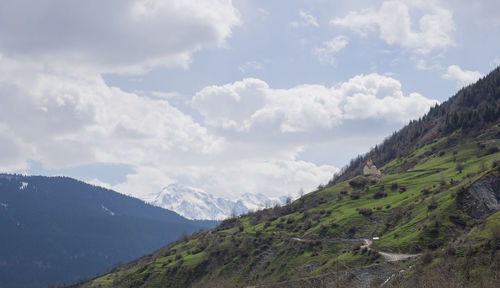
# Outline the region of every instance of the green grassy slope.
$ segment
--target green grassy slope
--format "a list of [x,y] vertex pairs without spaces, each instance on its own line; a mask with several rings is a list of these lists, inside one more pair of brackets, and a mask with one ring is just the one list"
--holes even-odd
[[[244,287],[254,285],[286,286],[290,287],[319,286],[329,283],[339,283],[345,287],[377,285],[388,279],[386,287],[482,287],[500,287],[500,251],[500,212],[490,211],[481,217],[473,217],[470,196],[473,188],[488,179],[496,179],[493,185],[496,194],[500,189],[500,151],[500,67],[474,85],[462,90],[448,101],[430,111],[425,117],[405,127],[367,155],[354,161],[324,189],[310,193],[283,207],[275,207],[224,221],[214,230],[197,233],[168,245],[152,254],[116,268],[110,273],[83,284],[82,287]],[[383,173],[381,178],[361,177],[358,165],[368,157],[372,157]],[[389,263],[376,251],[408,253],[421,253],[421,257],[405,263]],[[372,249],[361,248],[363,238],[381,237],[371,245]],[[345,271],[351,271],[350,277],[341,277]]]
[[[420,148],[407,157],[395,160],[380,168],[385,176],[379,179],[359,176],[326,189],[309,194],[284,207],[276,207],[225,221],[215,230],[197,233],[169,245],[153,254],[116,269],[111,273],[93,280],[85,287],[185,287],[191,285],[195,287],[220,286],[241,287],[252,284],[274,283],[286,280],[335,272],[339,261],[343,267],[357,267],[385,261],[375,252],[359,250],[359,239],[379,236],[380,240],[375,242],[372,247],[377,250],[415,253],[429,251],[439,251],[475,228],[469,238],[483,244],[489,241],[491,228],[500,223],[499,212],[485,219],[474,219],[461,210],[457,199],[460,191],[486,175],[499,175],[497,161],[500,157],[496,143],[484,144],[485,138],[470,139],[450,148],[446,137]],[[494,131],[499,131],[495,125],[491,130],[485,132],[484,137],[488,137]],[[409,162],[416,163],[411,169],[401,170]],[[462,171],[457,170],[457,164],[463,166]]]

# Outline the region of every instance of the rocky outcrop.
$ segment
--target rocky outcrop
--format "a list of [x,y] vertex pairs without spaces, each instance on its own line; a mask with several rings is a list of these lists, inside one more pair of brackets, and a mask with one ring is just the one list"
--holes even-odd
[[363,174],[364,176],[368,176],[381,177],[381,171],[378,169],[377,168],[371,159],[372,158],[368,158],[367,162],[364,167],[363,170]]
[[492,175],[488,175],[473,183],[469,188],[460,192],[458,200],[464,211],[469,215],[475,218],[479,218],[494,212],[500,210],[500,179],[496,176]]

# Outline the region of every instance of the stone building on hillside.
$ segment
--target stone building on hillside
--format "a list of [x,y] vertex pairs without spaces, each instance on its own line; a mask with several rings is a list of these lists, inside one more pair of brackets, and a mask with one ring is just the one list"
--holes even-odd
[[363,175],[366,176],[381,177],[381,172],[374,164],[371,158],[368,158],[366,163],[363,169]]

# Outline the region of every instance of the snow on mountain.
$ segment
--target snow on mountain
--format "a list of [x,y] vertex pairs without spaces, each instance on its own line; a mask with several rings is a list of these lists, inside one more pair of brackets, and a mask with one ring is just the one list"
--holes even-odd
[[174,211],[183,216],[189,219],[222,220],[233,215],[240,215],[246,213],[250,210],[257,210],[267,207],[271,207],[277,204],[283,204],[286,197],[282,199],[271,199],[262,194],[253,194],[247,193],[242,195],[234,201],[227,199],[213,196],[198,188],[188,186],[179,184],[171,184],[161,190],[159,194],[154,197],[150,204]]
[[115,213],[101,204],[101,208],[105,211],[110,215],[113,216],[115,215]]

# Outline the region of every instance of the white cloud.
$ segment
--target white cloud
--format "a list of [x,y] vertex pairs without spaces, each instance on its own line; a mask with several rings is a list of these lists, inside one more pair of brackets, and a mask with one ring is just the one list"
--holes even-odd
[[[495,57],[490,63],[490,67],[495,68],[499,66],[500,66],[500,57]],[[0,59],[1,61],[1,57]]]
[[240,23],[238,12],[233,6],[230,0],[212,0],[208,1],[180,0],[169,1],[151,0],[140,0],[104,1],[92,0],[80,2],[76,1],[48,0],[42,1],[8,0],[0,3],[0,52],[6,57],[30,58],[49,63],[59,62],[61,66],[70,65],[88,66],[102,72],[121,72],[139,73],[157,66],[167,66],[186,67],[190,64],[192,54],[204,47],[222,46],[231,33],[234,26]]
[[240,72],[245,73],[252,71],[261,70],[265,67],[264,66],[263,63],[256,61],[249,61],[244,64],[239,66],[238,69]]
[[316,55],[319,61],[324,64],[328,64],[332,65],[335,63],[335,59],[334,55],[348,45],[348,41],[346,37],[342,35],[337,36],[328,41],[324,42],[322,47],[313,49],[313,54]]
[[[401,1],[385,1],[377,11],[371,10],[351,11],[343,18],[334,18],[330,23],[337,26],[345,27],[354,31],[364,37],[373,32],[378,30],[380,38],[390,45],[399,45],[410,49],[419,54],[426,54],[432,51],[439,50],[443,50],[455,44],[451,35],[455,28],[452,12],[436,5],[429,3],[425,5],[419,2],[412,2],[408,5]],[[410,12],[410,8],[414,8],[422,14],[418,21],[418,30],[412,29],[412,21]]]
[[3,159],[0,168],[4,171],[26,170],[29,161],[41,162],[46,169],[63,169],[87,164],[108,163],[128,165],[134,172],[128,174],[124,182],[116,185],[110,185],[101,179],[89,179],[89,183],[115,189],[120,192],[146,199],[166,185],[177,182],[204,188],[209,192],[222,196],[228,196],[257,191],[269,195],[277,196],[297,191],[301,187],[311,189],[329,180],[336,168],[328,165],[321,166],[308,162],[294,160],[298,150],[297,144],[280,146],[274,143],[242,142],[216,135],[170,104],[163,93],[155,92],[156,96],[150,97],[125,92],[115,87],[108,86],[99,74],[82,73],[78,70],[61,73],[41,65],[4,58],[0,67],[0,141],[0,155]]
[[447,70],[445,74],[443,74],[443,78],[448,80],[455,81],[458,88],[459,87],[463,87],[473,83],[480,79],[480,78],[484,76],[478,71],[473,71],[463,70],[457,65],[452,65],[447,68]]
[[[155,99],[124,92],[117,88],[107,86],[100,75],[66,73],[61,74],[56,71],[38,70],[28,64],[3,59],[0,68],[0,76],[3,80],[0,84],[0,127],[4,127],[4,135],[10,135],[10,140],[20,142],[29,149],[23,149],[21,161],[31,160],[42,161],[47,168],[60,168],[96,162],[115,163],[122,163],[134,165],[168,159],[172,161],[177,158],[213,153],[221,145],[223,140],[210,134],[202,127],[163,99]],[[8,142],[2,141],[2,149]]]
[[319,27],[318,21],[317,21],[316,17],[309,13],[301,10],[299,12],[300,21],[294,21],[289,24],[291,28],[292,27],[295,28],[311,26],[315,27]]
[[363,119],[381,119],[391,122],[403,123],[422,115],[438,101],[429,99],[417,93],[406,95],[402,92],[400,82],[392,78],[377,74],[368,75],[359,75],[333,87],[327,87],[320,85],[303,85],[287,89],[274,89],[262,80],[251,78],[220,86],[212,86],[204,88],[193,97],[192,104],[205,118],[205,124],[212,127],[244,133],[268,133],[272,136],[276,133],[323,133],[341,124],[344,120]]
[[264,16],[269,16],[270,14],[270,13],[267,9],[263,8],[258,8],[257,11]]
[[151,201],[154,197],[154,193],[148,193],[144,191],[158,192],[160,188],[177,181],[172,179],[180,179],[183,183],[200,188],[214,195],[226,197],[233,199],[244,193],[261,193],[271,197],[277,197],[298,192],[301,187],[307,192],[312,191],[320,184],[328,182],[339,169],[329,165],[317,165],[309,162],[283,159],[249,159],[233,161],[225,161],[221,163],[212,163],[208,165],[182,166],[182,170],[172,165],[165,165],[160,169],[140,168],[136,173],[128,175],[126,182],[111,187],[119,191],[124,191],[131,195],[139,196],[147,201]]

